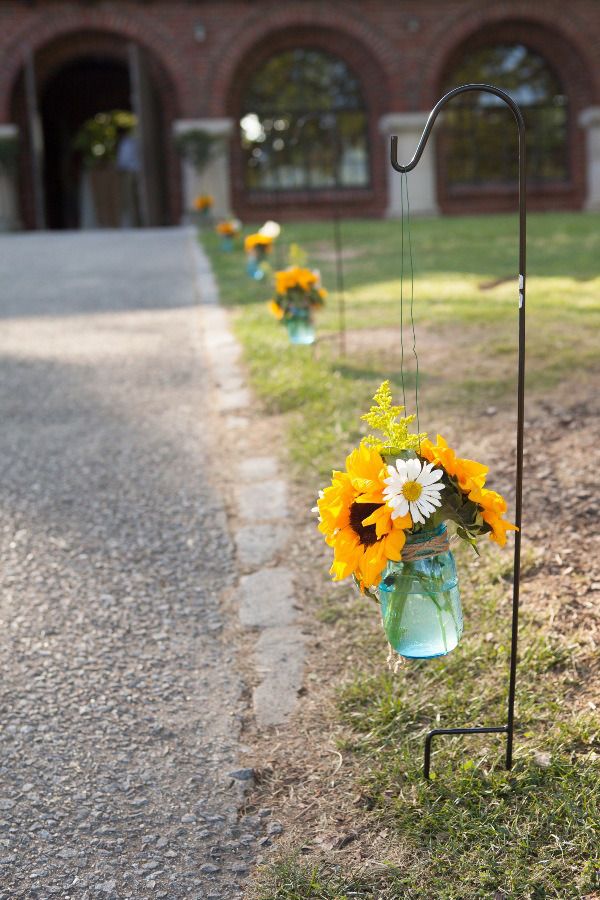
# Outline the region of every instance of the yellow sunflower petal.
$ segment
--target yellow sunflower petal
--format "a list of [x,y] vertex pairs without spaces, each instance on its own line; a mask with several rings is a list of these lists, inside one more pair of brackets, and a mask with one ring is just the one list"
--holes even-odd
[[406,541],[406,535],[403,529],[398,528],[389,533],[384,539],[385,553],[387,558],[394,561],[399,561],[401,558],[401,552]]
[[361,524],[365,527],[369,525],[375,525],[377,539],[389,533],[393,526],[391,517],[392,511],[386,504],[382,504],[379,508],[374,511],[371,515],[362,520]]
[[377,543],[366,548],[359,565],[360,581],[367,587],[371,587],[379,583],[381,575],[387,564],[387,558],[385,552],[384,541],[378,541]]

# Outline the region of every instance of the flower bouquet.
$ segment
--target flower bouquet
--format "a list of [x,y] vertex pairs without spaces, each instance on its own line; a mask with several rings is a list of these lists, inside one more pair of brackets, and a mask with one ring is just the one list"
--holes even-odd
[[319,272],[298,266],[293,266],[275,273],[275,297],[270,301],[269,308],[276,318],[286,325],[290,342],[294,344],[311,344],[315,341],[314,318],[314,311],[323,305],[327,292],[321,286]]
[[240,222],[234,218],[217,223],[216,227],[216,231],[221,238],[221,249],[226,252],[230,252],[233,248],[233,244],[235,237],[239,234],[240,228]]
[[244,244],[244,248],[247,255],[247,273],[253,278],[258,281],[263,280],[265,276],[267,267],[265,264],[268,255],[271,251],[274,239],[270,234],[262,234],[260,231],[249,235],[245,239]]
[[212,196],[207,194],[199,194],[194,198],[193,205],[195,211],[199,216],[201,221],[203,220],[207,220],[213,207],[214,201]]
[[319,514],[319,528],[335,555],[331,571],[335,581],[352,576],[361,590],[380,604],[384,629],[391,647],[403,658],[427,658],[446,654],[456,646],[464,629],[455,561],[449,545],[447,523],[453,523],[456,535],[477,550],[477,541],[485,535],[503,547],[507,531],[518,529],[504,518],[508,505],[498,493],[485,487],[488,468],[474,460],[459,458],[439,434],[435,444],[423,434],[410,433],[408,427],[416,416],[399,417],[404,407],[394,406],[388,381],[377,390],[370,412],[361,418],[383,434],[383,439],[368,435],[347,458],[345,472],[333,471],[332,484],[320,492],[316,509]]

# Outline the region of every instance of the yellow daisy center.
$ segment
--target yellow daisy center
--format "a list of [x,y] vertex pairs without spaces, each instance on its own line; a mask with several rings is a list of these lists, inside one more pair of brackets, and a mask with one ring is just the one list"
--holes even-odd
[[406,481],[402,487],[402,494],[407,501],[412,502],[418,500],[422,493],[422,487],[417,481]]

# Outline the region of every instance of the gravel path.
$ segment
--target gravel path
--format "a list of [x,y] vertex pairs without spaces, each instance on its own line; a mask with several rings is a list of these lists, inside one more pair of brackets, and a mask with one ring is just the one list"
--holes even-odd
[[242,702],[230,650],[220,642],[219,594],[234,578],[231,548],[221,501],[211,484],[209,469],[222,463],[211,429],[188,236],[180,230],[10,236],[0,240],[0,343],[1,577],[0,898],[227,898],[240,896],[239,884],[266,830],[278,830],[266,815],[237,820],[238,784],[225,774],[235,767]]

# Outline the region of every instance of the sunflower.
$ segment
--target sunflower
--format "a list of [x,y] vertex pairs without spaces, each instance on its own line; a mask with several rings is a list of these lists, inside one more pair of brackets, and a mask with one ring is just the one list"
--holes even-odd
[[448,445],[444,438],[438,434],[436,446],[427,438],[420,443],[419,454],[433,464],[440,465],[450,476],[454,477],[463,492],[468,493],[475,487],[483,487],[489,468],[484,465],[473,460],[458,458],[456,454]]
[[519,531],[517,526],[504,519],[503,516],[507,510],[507,504],[504,498],[498,492],[484,488],[474,490],[469,494],[469,498],[478,504],[481,509],[481,513],[483,520],[491,527],[490,538],[501,546],[506,545],[506,531]]
[[194,198],[193,204],[195,210],[200,211],[204,211],[210,209],[213,205],[213,196],[206,194],[200,194]]
[[240,223],[236,220],[226,220],[218,223],[216,226],[216,230],[218,234],[224,237],[235,237],[239,231]]
[[269,236],[258,233],[254,233],[247,236],[244,241],[244,248],[247,253],[259,247],[263,248],[266,250],[270,249],[273,242],[273,238]]
[[268,305],[270,312],[274,315],[276,319],[281,320],[284,316],[284,311],[282,307],[278,304],[275,299],[270,300]]
[[308,269],[296,266],[292,266],[285,270],[282,270],[275,273],[275,280],[276,292],[279,294],[284,294],[289,290],[296,288],[308,293],[319,284],[319,274]]
[[319,527],[334,552],[334,560],[330,571],[336,582],[354,574],[362,588],[368,588],[378,583],[388,560],[399,561],[405,541],[405,530],[413,525],[409,514],[392,520],[392,510],[385,502],[384,496],[386,468],[381,455],[375,450],[362,444],[347,457],[345,472],[334,472],[331,485],[324,490],[317,503],[320,518]]
[[429,440],[422,441],[420,450],[421,456],[433,463],[441,466],[457,482],[460,489],[468,498],[479,506],[482,519],[490,528],[490,539],[502,546],[506,544],[506,532],[510,530],[517,531],[518,527],[503,518],[507,510],[507,503],[500,494],[484,487],[489,468],[473,460],[459,458],[438,433],[436,446]]

